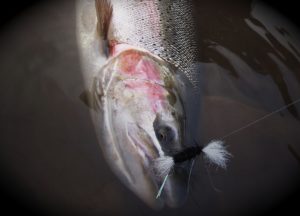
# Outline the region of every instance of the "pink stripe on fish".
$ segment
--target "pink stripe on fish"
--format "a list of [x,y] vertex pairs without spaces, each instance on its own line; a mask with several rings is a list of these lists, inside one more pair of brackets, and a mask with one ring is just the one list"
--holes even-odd
[[161,79],[160,72],[157,67],[155,63],[149,59],[145,58],[143,54],[139,52],[137,52],[133,50],[128,50],[126,54],[121,56],[119,61],[118,64],[120,71],[120,72],[133,77],[134,78],[150,80],[155,82],[159,82],[160,84]]
[[[119,73],[123,75],[125,79],[124,81],[126,87],[132,89],[133,91],[137,91],[145,94],[154,112],[159,112],[163,107],[164,100],[166,100],[166,90],[158,84],[163,82],[161,79],[160,72],[157,64],[150,59],[145,56],[142,52],[130,49],[124,52],[126,52],[119,56],[118,65],[118,69]],[[135,80],[131,80],[132,77]],[[131,78],[129,79],[125,78]]]
[[125,80],[125,87],[128,88],[132,89],[133,91],[137,91],[141,93],[145,93],[146,96],[153,111],[156,113],[160,112],[163,108],[164,104],[164,102],[166,99],[166,92],[164,88],[159,85],[145,81],[141,80]]
[[137,70],[137,66],[141,60],[142,58],[141,54],[139,52],[131,51],[133,50],[128,50],[126,54],[121,56],[119,60],[118,65],[122,73],[125,73],[129,75],[133,76],[139,73]]
[[160,75],[155,64],[149,60],[145,59],[142,59],[139,63],[136,69],[136,72],[141,74],[144,75],[144,78],[147,79],[155,81],[159,81],[160,79]]

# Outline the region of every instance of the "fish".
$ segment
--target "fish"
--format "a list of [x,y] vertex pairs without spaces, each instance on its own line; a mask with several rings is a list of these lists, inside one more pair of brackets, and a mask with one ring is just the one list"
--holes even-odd
[[[155,172],[152,168],[152,164],[156,158],[174,151],[179,151],[184,148],[183,141],[184,137],[184,108],[176,88],[176,81],[173,76],[174,72],[167,67],[164,62],[146,51],[139,50],[135,48],[123,51],[116,56],[111,58],[101,70],[101,74],[95,80],[95,88],[96,96],[104,114],[104,118],[106,145],[102,146],[104,150],[107,160],[118,177],[134,192],[148,204],[151,206],[161,205],[162,199],[158,200],[155,198],[161,178]],[[170,206],[177,206],[184,195],[186,180],[184,173],[178,173],[171,178],[167,187],[168,189],[163,199]]]
[[94,0],[80,0],[77,7],[78,39],[86,86],[90,86],[89,90],[84,92],[80,97],[85,104],[89,106],[102,151],[108,165],[121,182],[146,204],[155,209],[160,209],[164,206],[175,207],[183,205],[188,195],[191,173],[195,158],[200,155],[210,164],[225,168],[230,155],[225,148],[222,140],[213,140],[205,146],[191,141],[191,133],[187,131],[191,117],[187,117],[186,109],[191,99],[198,90],[198,54],[193,21],[192,1],[188,0],[173,1],[169,0]]
[[188,185],[189,161],[174,166],[164,187],[163,194],[157,198],[157,193],[164,179],[154,165],[157,159],[183,151],[189,145],[186,141],[186,116],[184,104],[184,97],[187,85],[197,86],[196,74],[192,69],[193,64],[196,60],[197,50],[193,36],[192,5],[189,0],[174,1],[144,0],[95,0],[95,7],[97,19],[96,25],[97,39],[102,43],[95,43],[106,57],[105,62],[93,78],[87,99],[89,106],[101,116],[94,119],[96,124],[101,127],[100,138],[101,148],[109,166],[121,182],[149,206],[156,209],[160,209],[164,206],[175,207],[181,206],[186,199]]

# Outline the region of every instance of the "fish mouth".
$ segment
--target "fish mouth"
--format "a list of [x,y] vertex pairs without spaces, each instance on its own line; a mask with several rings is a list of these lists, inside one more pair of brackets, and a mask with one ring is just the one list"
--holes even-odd
[[[136,115],[131,106],[124,106],[120,103],[125,101],[124,96],[123,98],[107,97],[105,101],[104,116],[105,123],[106,139],[108,139],[103,146],[104,154],[109,165],[125,186],[135,193],[139,198],[152,208],[159,209],[166,205],[170,207],[176,207],[182,205],[186,199],[187,185],[187,181],[188,177],[186,168],[178,167],[174,168],[166,183],[160,198],[156,198],[164,177],[157,176],[154,171],[154,161],[160,156],[165,154],[163,145],[167,146],[168,143],[163,143],[159,140],[155,131],[156,129],[154,125],[155,117],[152,113],[148,117],[149,111],[137,113]],[[180,145],[181,140],[176,140],[176,142],[168,144],[175,145]],[[162,120],[159,125],[164,125],[167,123]]]
[[126,156],[126,163],[129,174],[129,184],[131,189],[146,203],[153,208],[157,209],[161,208],[165,204],[170,207],[177,207],[183,204],[186,198],[187,186],[187,176],[186,167],[183,166],[174,168],[171,175],[169,176],[162,193],[160,197],[157,197],[158,191],[163,181],[164,176],[157,176],[153,168],[154,160],[159,157],[159,153],[156,149],[154,144],[155,140],[140,126],[135,126],[132,128],[128,127],[128,142],[133,145],[135,150],[130,153],[130,161],[128,161],[128,155]]
[[[115,109],[116,99],[110,98],[105,101],[104,116],[104,132],[105,141],[102,146],[102,149],[107,162],[114,172],[124,185],[132,191],[143,201],[150,207],[155,209],[159,209],[166,205],[170,207],[177,207],[183,204],[186,199],[187,185],[188,176],[187,167],[175,167],[169,177],[167,181],[160,197],[156,198],[160,187],[165,176],[158,176],[154,170],[154,161],[160,156],[165,154],[163,144],[157,137],[153,123],[156,119],[152,116],[149,120],[144,116],[148,113],[139,113],[138,116],[142,116],[144,120],[136,119],[130,106],[124,109],[118,105],[118,109]],[[175,142],[179,145],[180,140]]]

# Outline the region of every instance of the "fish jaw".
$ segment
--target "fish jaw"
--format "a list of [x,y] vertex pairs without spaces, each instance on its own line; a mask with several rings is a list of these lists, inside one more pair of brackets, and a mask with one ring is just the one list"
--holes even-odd
[[179,150],[182,148],[182,130],[179,118],[174,118],[174,113],[179,116],[183,114],[183,109],[180,105],[180,100],[170,100],[174,95],[172,84],[172,74],[166,65],[158,58],[149,53],[134,49],[128,49],[109,59],[107,64],[103,67],[98,77],[96,88],[101,88],[101,95],[100,99],[103,111],[104,119],[104,128],[106,141],[102,146],[103,151],[108,163],[112,169],[125,185],[129,188],[139,197],[150,206],[154,208],[160,208],[165,204],[172,207],[178,206],[184,200],[186,189],[186,183],[187,177],[185,171],[180,174],[177,172],[170,176],[166,185],[166,189],[161,198],[156,199],[156,195],[162,181],[162,177],[156,175],[153,169],[153,163],[156,158],[165,154],[165,150],[158,138],[155,130],[154,123],[159,115],[163,123],[170,125],[176,132],[176,136],[174,136],[174,149]]

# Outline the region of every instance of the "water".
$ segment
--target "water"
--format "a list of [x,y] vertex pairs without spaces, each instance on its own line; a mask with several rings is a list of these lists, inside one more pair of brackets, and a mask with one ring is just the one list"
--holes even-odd
[[[106,214],[187,215],[255,215],[270,210],[294,194],[299,185],[299,162],[293,153],[300,154],[300,125],[299,121],[300,103],[225,139],[233,156],[227,172],[204,166],[202,159],[197,160],[192,175],[190,195],[185,205],[178,209],[151,210],[118,181],[107,166],[102,156],[88,109],[78,97],[86,89],[77,46],[76,29],[75,3],[71,1],[58,1],[40,4],[22,14],[2,29],[0,36],[1,50],[1,96],[2,102],[0,112],[1,123],[0,160],[2,184],[8,194],[30,208],[46,213],[93,215]],[[215,4],[208,1],[195,1],[195,15],[199,31],[199,50],[202,55],[197,65],[199,69],[200,91],[197,101],[189,99],[187,105],[190,135],[202,143],[221,137],[242,126],[300,97],[300,57],[299,30],[289,21],[261,3]],[[194,121],[196,115],[199,121]]]

